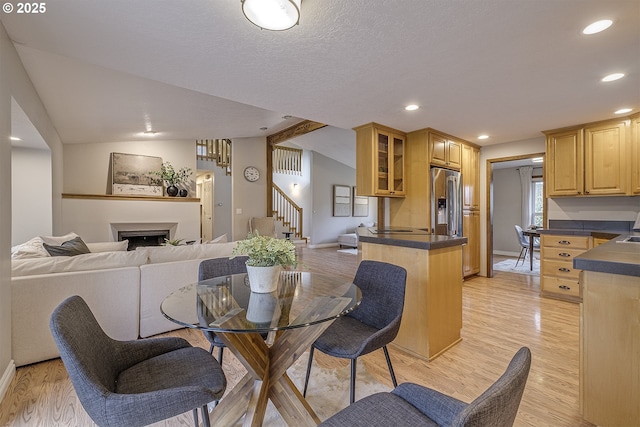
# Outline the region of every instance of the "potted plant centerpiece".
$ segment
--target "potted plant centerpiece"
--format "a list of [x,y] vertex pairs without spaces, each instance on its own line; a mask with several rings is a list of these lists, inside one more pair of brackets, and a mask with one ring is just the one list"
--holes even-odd
[[283,267],[296,266],[297,262],[294,242],[286,239],[282,239],[250,233],[245,240],[238,241],[236,246],[233,250],[231,258],[238,255],[248,255],[248,260],[246,261],[247,271],[252,292],[261,293],[267,293],[275,291],[277,287],[279,275]]
[[159,177],[159,179],[163,181],[166,187],[167,196],[176,197],[181,191],[185,198],[188,193],[186,189],[178,190],[178,185],[184,184],[188,183],[192,174],[191,168],[187,167],[183,167],[176,171],[169,161],[162,163],[160,171],[151,172]]

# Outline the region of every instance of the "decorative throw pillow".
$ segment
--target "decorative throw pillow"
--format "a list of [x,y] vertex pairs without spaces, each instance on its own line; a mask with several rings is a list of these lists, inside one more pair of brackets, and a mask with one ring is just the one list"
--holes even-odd
[[217,237],[212,240],[206,242],[207,244],[220,243],[224,243],[228,242],[227,234],[223,234],[223,235]]
[[96,242],[92,243],[86,242],[87,246],[92,253],[106,252],[121,251],[127,251],[129,240],[122,240],[124,241],[112,242]]
[[43,247],[43,241],[41,237],[35,237],[24,243],[11,247],[11,258],[14,259],[41,258],[50,256]]
[[89,249],[79,236],[64,242],[58,246],[48,244],[45,242],[43,242],[43,246],[51,256],[73,256],[83,254],[90,253]]

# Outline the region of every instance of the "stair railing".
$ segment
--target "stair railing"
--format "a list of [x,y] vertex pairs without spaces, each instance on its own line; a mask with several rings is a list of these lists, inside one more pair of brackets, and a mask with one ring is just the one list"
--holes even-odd
[[272,184],[273,215],[279,220],[283,222],[284,226],[288,228],[292,232],[295,237],[302,238],[303,232],[303,209],[299,206],[280,189],[276,184]]

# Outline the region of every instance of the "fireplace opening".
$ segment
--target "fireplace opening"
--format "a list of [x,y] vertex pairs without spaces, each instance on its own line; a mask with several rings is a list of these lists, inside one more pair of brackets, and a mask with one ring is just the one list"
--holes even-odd
[[128,240],[128,250],[134,250],[138,247],[151,246],[159,246],[164,244],[166,239],[170,238],[170,230],[133,230],[131,231],[118,231],[118,241]]

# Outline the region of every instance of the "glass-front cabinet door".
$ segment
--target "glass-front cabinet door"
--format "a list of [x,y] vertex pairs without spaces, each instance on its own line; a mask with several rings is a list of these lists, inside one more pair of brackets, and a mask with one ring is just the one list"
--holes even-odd
[[405,197],[405,169],[404,160],[406,138],[402,132],[373,123],[354,128],[356,132],[356,173],[357,195],[364,196]]

